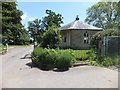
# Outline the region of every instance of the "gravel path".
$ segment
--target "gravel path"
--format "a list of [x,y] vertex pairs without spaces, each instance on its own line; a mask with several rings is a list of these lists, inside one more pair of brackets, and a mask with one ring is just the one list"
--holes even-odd
[[[3,55],[0,56],[1,58],[2,56],[2,60],[1,60],[3,65],[2,66],[2,87],[5,88],[118,88],[118,72],[116,71],[105,68],[90,66],[81,66],[72,68],[68,71],[62,72],[52,71],[43,71],[39,69],[34,67],[32,69],[29,65],[31,64],[31,59],[30,61],[29,55],[33,49],[33,46],[26,46],[28,47],[23,47],[13,48],[9,50],[7,54]],[[26,58],[23,57],[26,56]]]

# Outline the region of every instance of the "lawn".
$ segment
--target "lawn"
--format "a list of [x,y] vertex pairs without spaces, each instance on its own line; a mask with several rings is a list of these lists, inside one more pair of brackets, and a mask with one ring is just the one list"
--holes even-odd
[[1,44],[0,45],[0,53],[2,53],[3,49],[4,47],[5,49],[5,46]]
[[[29,45],[8,45],[8,48],[12,48],[19,47],[24,47]],[[2,53],[4,48],[5,48],[7,47],[1,44],[0,45],[0,53]]]
[[88,56],[88,52],[92,51],[90,50],[74,50],[74,52],[76,59],[80,60],[84,60],[88,59],[89,55]]
[[[76,59],[79,60],[87,60],[89,57],[89,52],[93,51],[91,50],[72,50],[74,53]],[[70,50],[68,49],[65,49],[62,51],[66,50]]]

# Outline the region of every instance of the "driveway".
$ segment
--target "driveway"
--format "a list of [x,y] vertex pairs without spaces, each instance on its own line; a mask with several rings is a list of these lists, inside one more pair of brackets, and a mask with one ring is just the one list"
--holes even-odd
[[30,67],[31,61],[29,57],[29,55],[33,49],[33,46],[29,46],[25,47],[21,47],[9,49],[8,53],[4,55],[1,55],[0,57],[2,57],[2,87],[5,88],[118,88],[118,72],[116,71],[105,68],[90,66],[81,66],[72,68],[68,71],[62,72],[52,71],[43,71],[39,69],[34,67],[32,68]]

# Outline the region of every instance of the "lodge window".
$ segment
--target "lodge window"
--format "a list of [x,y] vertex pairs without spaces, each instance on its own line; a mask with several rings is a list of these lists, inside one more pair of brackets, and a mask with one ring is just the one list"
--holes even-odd
[[87,44],[89,43],[89,39],[88,38],[89,36],[87,32],[85,32],[84,35],[84,43]]

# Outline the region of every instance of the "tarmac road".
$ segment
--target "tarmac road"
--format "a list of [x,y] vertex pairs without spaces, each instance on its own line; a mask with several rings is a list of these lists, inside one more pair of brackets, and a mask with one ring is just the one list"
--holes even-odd
[[[31,61],[28,54],[30,54],[33,49],[33,46],[28,46],[26,47],[21,47],[9,49],[8,53],[4,55],[0,55],[1,58],[2,56],[2,88],[118,88],[118,72],[116,71],[105,68],[100,67],[88,66],[81,66],[72,68],[68,71],[62,72],[52,71],[43,71],[39,69],[34,67],[32,68],[29,66],[31,62]],[[26,58],[23,57],[27,56],[26,57]]]

